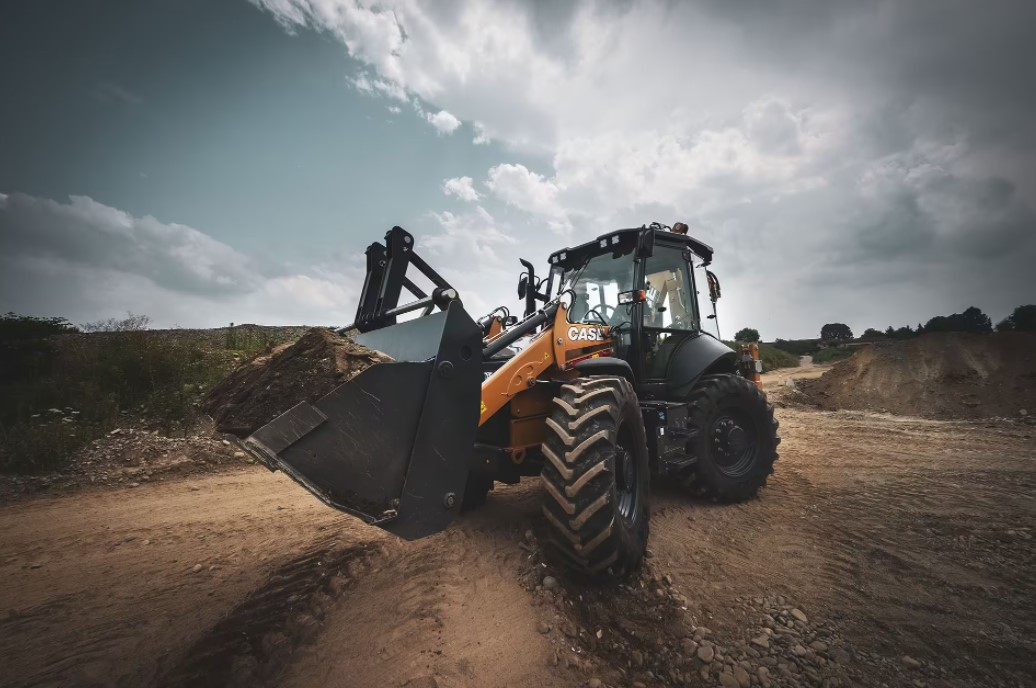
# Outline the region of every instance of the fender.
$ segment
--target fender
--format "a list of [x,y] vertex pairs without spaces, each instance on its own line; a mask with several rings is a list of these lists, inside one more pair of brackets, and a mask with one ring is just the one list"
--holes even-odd
[[666,381],[669,398],[683,398],[702,376],[709,373],[728,372],[736,372],[736,352],[712,336],[706,333],[700,333],[686,338],[680,343],[670,359],[666,375]]
[[597,358],[591,358],[575,363],[572,367],[582,376],[588,376],[611,375],[624,377],[634,385],[634,379],[633,372],[629,364],[624,360],[612,357],[599,357]]

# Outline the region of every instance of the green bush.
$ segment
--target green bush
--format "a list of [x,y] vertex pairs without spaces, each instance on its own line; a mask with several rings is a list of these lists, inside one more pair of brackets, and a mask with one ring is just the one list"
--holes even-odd
[[819,350],[819,340],[815,339],[791,340],[786,340],[778,338],[772,345],[776,348],[796,356],[809,355]]
[[[129,328],[124,330],[105,322],[92,334],[65,333],[54,337],[54,329],[36,329],[34,336],[18,337],[11,333],[25,333],[30,326],[0,327],[2,360],[0,383],[0,472],[37,472],[58,468],[75,449],[111,430],[130,415],[146,419],[167,434],[184,429],[195,420],[195,406],[200,397],[225,374],[233,363],[227,351],[214,352],[166,337],[163,332]],[[124,322],[142,322],[137,315]]]
[[813,363],[825,363],[845,359],[851,356],[855,353],[855,349],[849,348],[837,348],[831,347],[822,349],[813,355]]
[[798,367],[800,363],[799,357],[768,344],[760,344],[760,357],[763,363],[764,372],[768,372],[780,368]]

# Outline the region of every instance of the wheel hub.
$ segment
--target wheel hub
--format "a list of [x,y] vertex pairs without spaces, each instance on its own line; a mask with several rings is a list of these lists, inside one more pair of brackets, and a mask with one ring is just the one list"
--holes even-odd
[[723,415],[712,424],[711,441],[720,468],[730,475],[742,474],[749,468],[753,460],[755,452],[755,437],[751,427],[746,427],[747,423],[742,420],[731,415]]

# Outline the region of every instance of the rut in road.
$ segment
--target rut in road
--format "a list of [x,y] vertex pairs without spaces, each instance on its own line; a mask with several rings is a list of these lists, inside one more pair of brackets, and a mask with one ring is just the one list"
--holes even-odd
[[378,557],[380,546],[372,543],[350,546],[332,540],[318,544],[310,551],[294,558],[278,568],[261,587],[254,590],[241,604],[195,641],[180,660],[157,680],[156,685],[171,688],[202,686],[238,686],[272,685],[276,683],[294,648],[310,640],[319,630],[320,622],[339,597],[370,569],[372,559]]

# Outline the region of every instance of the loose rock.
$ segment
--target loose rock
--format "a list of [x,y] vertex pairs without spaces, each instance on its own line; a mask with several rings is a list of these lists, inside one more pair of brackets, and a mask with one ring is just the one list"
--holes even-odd
[[719,684],[725,688],[740,688],[739,683],[731,673],[724,672],[719,675]]

